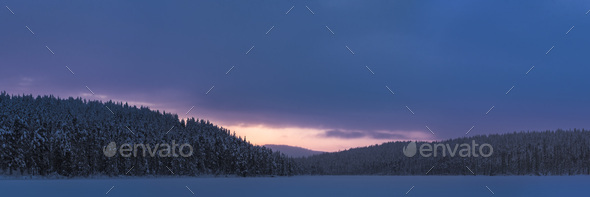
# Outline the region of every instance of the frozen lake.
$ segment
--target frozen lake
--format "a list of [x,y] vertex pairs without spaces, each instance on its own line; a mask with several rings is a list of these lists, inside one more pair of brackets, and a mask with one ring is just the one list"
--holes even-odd
[[163,178],[129,179],[85,179],[63,180],[0,180],[0,196],[58,196],[62,197],[77,196],[203,196],[219,197],[230,196],[275,197],[279,196],[300,197],[315,196],[319,197],[334,196],[349,196],[353,197],[370,196],[487,196],[585,196],[590,193],[590,176],[558,176],[548,177],[526,176],[499,176],[495,177],[477,176],[295,176],[297,177],[233,178]]

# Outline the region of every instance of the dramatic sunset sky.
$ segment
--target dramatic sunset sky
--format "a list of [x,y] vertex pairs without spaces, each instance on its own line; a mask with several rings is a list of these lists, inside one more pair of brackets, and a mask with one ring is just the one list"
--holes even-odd
[[461,137],[474,126],[468,135],[565,128],[590,128],[590,13],[590,1],[433,1],[353,1],[337,0],[315,1],[124,1],[105,0],[71,1],[24,1],[9,0],[3,2],[0,14],[0,89],[11,94],[55,95],[62,97],[82,97],[95,100],[116,100],[175,113],[184,118],[191,117],[211,120],[214,124],[231,129],[255,144],[283,144],[325,151],[333,151],[397,140],[433,140]]

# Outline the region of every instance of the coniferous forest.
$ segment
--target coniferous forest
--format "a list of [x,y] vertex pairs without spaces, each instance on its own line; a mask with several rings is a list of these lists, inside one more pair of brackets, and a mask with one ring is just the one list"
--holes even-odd
[[[30,95],[12,96],[2,92],[0,98],[0,174],[15,175],[70,177],[107,176],[165,176],[227,175],[250,176],[273,175],[292,175],[297,171],[293,160],[268,148],[252,145],[244,138],[239,137],[227,130],[214,125],[208,121],[191,119],[180,121],[177,115],[151,110],[145,107],[138,108],[124,103],[89,101],[78,98],[61,99],[51,96],[34,97]],[[174,140],[178,144],[187,143],[193,146],[193,154],[189,157],[122,157],[118,155],[106,157],[102,149],[111,142],[135,144],[140,143],[147,144],[170,143]]]
[[[481,135],[470,137],[459,138],[429,143],[434,144],[441,143],[448,144],[452,147],[456,144],[471,144],[474,139],[478,144],[486,143],[493,146],[493,154],[488,157],[457,157],[449,157],[447,152],[447,157],[441,157],[443,151],[438,151],[438,157],[422,157],[418,154],[412,157],[406,157],[401,150],[410,142],[390,142],[379,145],[351,149],[335,153],[326,153],[305,158],[299,159],[299,163],[303,166],[304,171],[309,174],[320,175],[491,175],[586,175],[590,174],[590,131],[586,130],[572,129],[574,130],[564,130],[537,132],[517,132],[502,134]],[[425,142],[418,142],[418,147]]]
[[[493,145],[493,154],[489,157],[405,157],[402,151],[410,142],[391,142],[332,153],[325,153],[303,158],[292,158],[267,148],[253,145],[244,138],[238,136],[205,120],[179,119],[177,115],[141,107],[130,106],[125,103],[90,101],[79,98],[62,99],[51,96],[40,96],[34,97],[30,95],[14,96],[1,92],[0,97],[0,175],[19,176],[80,177],[105,176],[186,176],[219,175],[254,176],[325,175],[571,175],[590,174],[590,131],[577,129],[537,132],[520,132],[473,136],[434,142],[417,142],[418,147],[425,143],[470,144],[472,140]],[[118,154],[112,157],[105,156],[103,150],[110,142],[136,144],[150,144],[171,143],[173,140],[178,144],[189,143],[194,150],[190,157],[123,157]]]

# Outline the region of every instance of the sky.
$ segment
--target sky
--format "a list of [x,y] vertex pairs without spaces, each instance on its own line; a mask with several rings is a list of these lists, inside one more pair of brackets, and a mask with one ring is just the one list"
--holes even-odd
[[438,140],[467,136],[519,131],[590,128],[589,79],[590,45],[590,1],[481,1],[477,0],[445,1],[362,1],[358,0],[294,1],[50,1],[9,1],[2,2],[0,14],[0,90],[13,94],[54,95],[62,97],[82,97],[94,100],[114,100],[179,114],[183,118],[192,117],[209,120],[218,125],[232,130],[257,145],[283,144],[323,151],[335,151],[399,140]]

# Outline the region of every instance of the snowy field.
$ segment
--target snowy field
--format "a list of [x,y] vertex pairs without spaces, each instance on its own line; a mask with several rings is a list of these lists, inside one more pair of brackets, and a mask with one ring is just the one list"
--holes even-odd
[[140,179],[88,179],[66,180],[0,180],[0,196],[58,196],[62,197],[95,196],[205,196],[218,197],[229,196],[276,197],[280,196],[303,197],[352,196],[356,197],[373,196],[475,196],[587,196],[590,192],[590,176],[557,176],[553,177],[515,176],[488,177],[484,176],[296,176],[298,177],[256,178],[162,178]]

